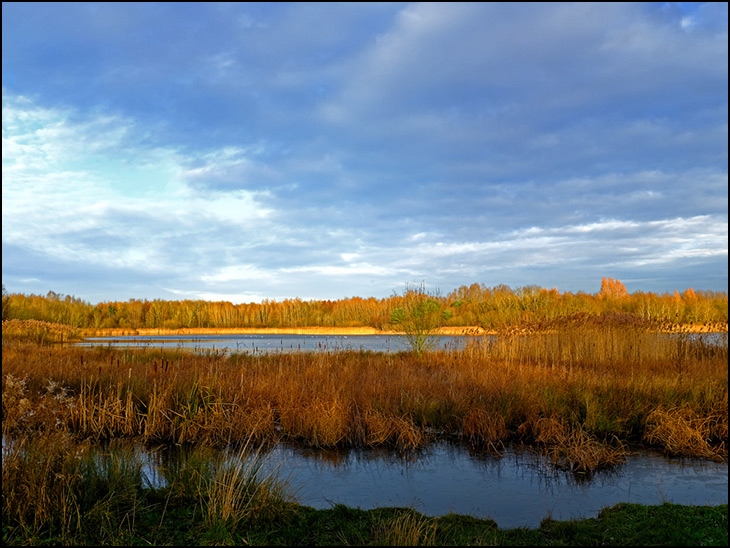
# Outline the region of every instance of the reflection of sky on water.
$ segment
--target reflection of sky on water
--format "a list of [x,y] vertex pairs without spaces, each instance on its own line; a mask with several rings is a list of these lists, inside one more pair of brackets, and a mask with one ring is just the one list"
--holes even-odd
[[590,479],[558,471],[530,452],[510,450],[500,457],[471,452],[462,446],[440,443],[418,452],[401,455],[383,449],[341,451],[317,450],[281,445],[275,447],[267,455],[267,466],[276,467],[281,478],[288,481],[292,494],[299,503],[317,508],[327,508],[339,503],[364,509],[390,506],[411,507],[432,517],[452,512],[493,519],[503,528],[536,527],[546,516],[561,520],[596,516],[601,509],[622,502],[653,505],[668,502],[691,505],[726,504],[728,500],[728,465],[696,460],[668,459],[657,453],[642,452],[631,457],[628,462],[614,470],[598,473]]
[[[286,334],[231,334],[229,335],[191,335],[187,336],[175,335],[99,337],[88,338],[74,345],[83,346],[112,346],[118,348],[158,348],[200,351],[213,351],[245,353],[296,352],[301,351],[324,352],[333,352],[341,350],[358,350],[381,352],[396,352],[410,350],[411,346],[404,335],[308,335]],[[489,344],[496,339],[492,336],[437,336],[437,348],[452,350],[463,349],[469,345],[477,346]],[[709,345],[727,345],[727,333],[682,334],[692,340],[700,339]],[[676,334],[658,335],[668,337],[676,337]]]
[[[405,336],[399,335],[297,335],[276,334],[278,335],[205,335],[183,336],[178,335],[152,336],[94,337],[75,344],[82,346],[108,346],[130,348],[161,348],[205,351],[214,350],[219,351],[256,353],[310,351],[320,352],[346,350],[388,352],[395,352],[407,350],[411,348]],[[462,336],[440,336],[436,338],[439,348],[446,349],[462,348],[475,338]]]

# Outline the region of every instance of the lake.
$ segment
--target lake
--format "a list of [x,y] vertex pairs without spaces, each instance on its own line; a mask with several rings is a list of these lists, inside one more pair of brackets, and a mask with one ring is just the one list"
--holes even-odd
[[[73,344],[77,346],[111,346],[119,348],[153,348],[180,349],[198,351],[215,351],[247,353],[296,352],[303,351],[322,352],[346,350],[385,352],[397,352],[411,350],[411,346],[404,335],[314,335],[288,334],[229,334],[227,335],[162,335],[90,337]],[[435,349],[462,349],[470,343],[494,340],[496,336],[434,336]],[[727,344],[727,333],[707,333],[690,335],[690,337],[702,338],[707,344]],[[675,337],[679,335],[671,334],[659,336]]]
[[[81,346],[108,346],[130,348],[160,348],[205,351],[246,352],[253,353],[313,351],[318,352],[348,350],[357,350],[383,352],[398,352],[412,349],[404,335],[341,335],[255,334],[237,335],[193,335],[189,336],[173,335],[143,336],[91,337],[74,345]],[[463,336],[436,336],[436,348],[445,349],[457,349],[462,348],[475,337]]]

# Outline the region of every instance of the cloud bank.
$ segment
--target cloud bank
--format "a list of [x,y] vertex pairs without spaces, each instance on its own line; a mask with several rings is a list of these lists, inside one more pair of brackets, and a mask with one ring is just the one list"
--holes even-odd
[[3,283],[10,292],[45,293],[50,289],[94,301],[134,298],[200,298],[241,302],[286,298],[321,299],[388,295],[415,280],[446,291],[467,283],[556,286],[562,291],[598,291],[603,275],[621,279],[629,290],[666,291],[688,287],[727,291],[727,4],[515,4],[511,3],[339,4],[28,4],[3,4],[3,106],[2,245]]

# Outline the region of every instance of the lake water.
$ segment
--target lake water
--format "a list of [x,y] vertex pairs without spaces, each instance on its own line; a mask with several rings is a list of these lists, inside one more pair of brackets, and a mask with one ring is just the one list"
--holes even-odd
[[[91,337],[74,344],[78,346],[111,346],[119,348],[154,348],[181,349],[205,352],[212,351],[259,353],[311,351],[316,352],[346,350],[385,352],[395,352],[412,350],[405,335],[337,335],[253,334],[247,335],[233,334],[231,335],[192,335],[188,336],[174,335],[142,336]],[[493,340],[493,336],[476,337],[472,336],[435,336],[434,340],[436,349],[462,349],[469,343]],[[727,333],[709,333],[689,336],[701,338],[708,344],[727,345]],[[672,337],[677,335],[664,335]]]
[[715,505],[728,503],[728,465],[694,459],[670,459],[657,452],[641,451],[630,457],[626,463],[612,470],[599,472],[588,478],[557,470],[542,458],[524,449],[509,449],[500,457],[472,451],[466,446],[442,442],[413,454],[399,455],[387,450],[335,450],[307,449],[281,444],[266,453],[267,466],[278,471],[279,477],[288,481],[291,494],[299,503],[323,510],[339,504],[366,509],[381,507],[411,507],[429,516],[441,516],[452,512],[495,520],[501,528],[537,527],[545,517],[561,520],[594,517],[604,508],[623,502],[655,505],[668,502],[686,505]]
[[[129,348],[160,348],[205,351],[247,352],[252,353],[314,351],[312,352],[347,350],[360,350],[382,352],[398,352],[412,349],[404,335],[307,335],[287,334],[268,335],[238,335],[201,335],[183,336],[177,335],[145,336],[93,337],[75,344],[79,346],[109,346]],[[462,336],[435,336],[436,347],[441,349],[462,348],[474,337]]]

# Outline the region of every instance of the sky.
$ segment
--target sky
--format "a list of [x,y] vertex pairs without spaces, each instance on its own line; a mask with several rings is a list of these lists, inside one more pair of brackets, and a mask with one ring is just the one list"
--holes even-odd
[[728,3],[28,3],[2,3],[2,283],[9,293],[71,295],[92,303],[136,299],[200,299],[238,303],[295,298],[309,300],[391,296],[413,283],[443,294],[470,284],[554,287],[561,291],[597,293],[603,276],[621,280],[628,290],[660,293],[686,289],[728,291]]

